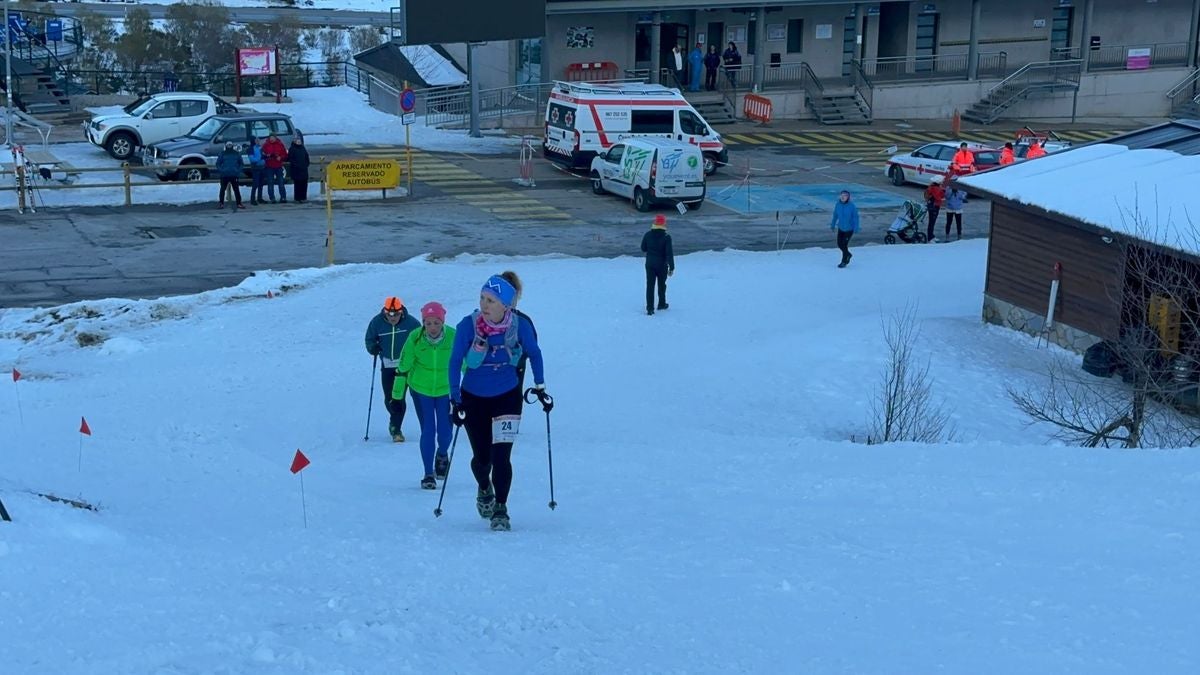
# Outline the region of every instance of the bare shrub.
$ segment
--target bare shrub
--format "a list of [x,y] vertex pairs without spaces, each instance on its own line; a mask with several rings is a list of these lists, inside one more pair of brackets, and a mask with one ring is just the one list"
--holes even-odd
[[917,355],[920,332],[915,307],[908,306],[880,322],[889,358],[881,374],[881,381],[872,396],[870,407],[870,432],[868,444],[902,441],[935,443],[947,440],[952,434],[949,414],[942,402],[935,399],[928,358],[921,361]]

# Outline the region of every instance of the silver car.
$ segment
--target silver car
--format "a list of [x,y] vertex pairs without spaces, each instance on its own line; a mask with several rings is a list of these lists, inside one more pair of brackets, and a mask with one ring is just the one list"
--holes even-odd
[[[156,169],[156,175],[162,180],[181,180],[194,181],[208,178],[209,171],[227,142],[233,142],[238,151],[246,154],[251,138],[265,138],[273,132],[287,146],[300,134],[287,114],[248,112],[220,114],[207,119],[185,136],[153,144],[144,149],[142,160],[145,165]],[[244,157],[248,171],[250,161]]]

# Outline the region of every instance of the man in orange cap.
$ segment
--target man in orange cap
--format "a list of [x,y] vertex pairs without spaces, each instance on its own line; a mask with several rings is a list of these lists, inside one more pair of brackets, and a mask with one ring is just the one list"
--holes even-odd
[[[646,284],[646,307],[647,315],[654,315],[655,309],[662,310],[669,309],[666,300],[666,279],[673,274],[675,267],[671,237],[666,231],[666,217],[659,213],[654,219],[652,227],[643,237],[641,249],[645,254]],[[654,304],[655,285],[658,292],[658,305]]]
[[385,405],[390,417],[389,424],[389,431],[394,442],[401,442],[405,440],[401,429],[407,406],[403,394],[398,398],[392,397],[396,374],[396,367],[410,332],[421,327],[417,319],[409,315],[402,301],[397,297],[386,297],[382,311],[373,317],[368,326],[365,337],[365,343],[368,353],[382,360],[381,375]]

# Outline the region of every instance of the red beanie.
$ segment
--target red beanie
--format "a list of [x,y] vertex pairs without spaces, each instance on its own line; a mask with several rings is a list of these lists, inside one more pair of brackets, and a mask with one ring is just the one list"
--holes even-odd
[[666,229],[667,225],[667,221],[665,216],[661,214],[657,214],[654,218],[653,227],[656,228]]

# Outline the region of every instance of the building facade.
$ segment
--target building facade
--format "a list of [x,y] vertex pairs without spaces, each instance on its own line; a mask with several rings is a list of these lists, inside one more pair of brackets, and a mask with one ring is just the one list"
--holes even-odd
[[[786,0],[770,4],[729,0],[548,0],[545,38],[515,42],[510,48],[510,81],[520,84],[570,78],[573,64],[612,64],[618,77],[644,76],[655,82],[672,61],[671,49],[678,45],[686,53],[699,44],[704,52],[715,43],[721,52],[732,42],[739,48],[744,68],[740,84],[746,91],[769,88],[772,81],[785,81],[804,64],[827,87],[846,83],[856,67],[878,87],[924,88],[930,79],[953,80],[965,84],[952,97],[958,106],[980,98],[994,84],[1030,63],[1064,60],[1082,61],[1085,76],[1101,81],[1080,82],[1080,91],[1104,94],[1105,82],[1136,71],[1138,84],[1117,84],[1115,90],[1139,98],[1153,91],[1160,97],[1196,64],[1197,23],[1200,19],[1200,0],[882,0],[875,2],[830,2],[826,0]],[[901,93],[884,92],[882,103],[903,109],[905,115],[922,116]],[[1153,114],[1153,106],[1145,106],[1134,114]]]

